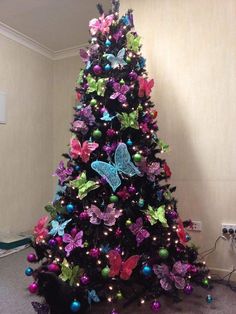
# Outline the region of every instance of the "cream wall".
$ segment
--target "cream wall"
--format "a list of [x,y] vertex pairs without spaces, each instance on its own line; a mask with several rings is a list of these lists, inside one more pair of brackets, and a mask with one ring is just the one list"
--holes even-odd
[[[220,233],[220,226],[222,222],[236,223],[236,146],[235,142],[236,128],[235,124],[236,116],[236,0],[230,0],[134,0],[121,0],[121,12],[129,8],[134,8],[134,19],[137,32],[142,36],[143,48],[143,54],[147,59],[147,65],[150,77],[155,79],[155,88],[152,95],[159,111],[159,119],[160,135],[171,145],[171,153],[165,156],[170,164],[173,174],[171,182],[177,186],[177,191],[176,195],[179,201],[179,210],[184,218],[190,217],[194,220],[201,220],[203,224],[203,232],[193,235],[193,239],[200,245],[203,250],[212,247],[217,237]],[[221,240],[214,255],[207,260],[210,266],[222,269],[230,269],[235,263],[235,254],[229,244]]]
[[52,73],[53,69],[51,61],[35,52],[1,35],[0,36],[0,91],[7,92],[7,124],[0,124],[0,175],[0,232],[20,232],[32,229],[35,222],[42,213],[43,207],[51,197],[52,193],[52,187],[50,174],[52,170],[52,81],[53,77]]

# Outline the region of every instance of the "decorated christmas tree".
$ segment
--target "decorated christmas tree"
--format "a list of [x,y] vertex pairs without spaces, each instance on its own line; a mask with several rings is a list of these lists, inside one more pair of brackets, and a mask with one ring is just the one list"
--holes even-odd
[[155,82],[147,78],[144,59],[140,53],[141,39],[134,29],[132,11],[119,18],[119,1],[112,0],[112,11],[107,14],[103,12],[102,6],[98,5],[100,17],[89,22],[91,40],[88,49],[79,51],[86,66],[80,72],[77,82],[76,92],[77,100],[71,130],[72,134],[68,153],[64,154],[65,160],[60,162],[55,174],[58,178],[59,189],[53,202],[46,206],[46,210],[50,215],[41,218],[35,228],[33,246],[36,252],[28,255],[28,262],[40,262],[40,266],[33,270],[30,266],[26,270],[26,275],[33,276],[34,282],[30,284],[29,291],[44,296],[46,304],[33,303],[34,309],[40,313],[46,313],[50,310],[51,314],[84,313],[91,307],[97,313],[95,304],[101,302],[111,303],[110,313],[118,313],[118,307],[134,302],[142,304],[146,301],[150,303],[150,313],[159,311],[161,304],[159,299],[162,294],[171,296],[176,300],[193,292],[192,281],[208,287],[208,272],[204,263],[198,262],[198,253],[195,246],[188,243],[190,238],[185,229],[191,221],[182,222],[177,210],[177,202],[173,195],[175,188],[168,183],[171,172],[167,162],[161,157],[168,149],[168,145],[158,137],[157,112],[149,97]]

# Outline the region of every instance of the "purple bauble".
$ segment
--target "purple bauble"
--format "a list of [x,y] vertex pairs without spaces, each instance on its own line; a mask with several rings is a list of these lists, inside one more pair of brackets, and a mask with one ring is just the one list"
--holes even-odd
[[112,314],[118,314],[120,313],[116,310],[114,309],[109,313]]
[[97,75],[101,74],[102,73],[102,69],[100,65],[95,65],[93,68],[93,72]]
[[55,263],[52,263],[48,265],[48,270],[51,272],[57,273],[61,270],[60,269],[59,265]]
[[171,210],[169,211],[168,212],[168,216],[172,219],[177,219],[178,217],[178,215],[176,211],[172,210]]
[[52,238],[52,239],[49,240],[49,244],[52,248],[53,247],[57,245],[57,241],[56,240]]
[[90,282],[90,278],[85,274],[80,278],[80,282],[84,285],[88,285]]
[[136,72],[132,71],[129,73],[129,78],[132,80],[136,80],[138,76]]
[[93,248],[89,251],[89,255],[94,258],[98,258],[100,254],[100,252],[99,248]]
[[27,261],[31,263],[37,262],[37,258],[35,254],[33,253],[29,253],[27,257]]
[[160,302],[156,300],[151,303],[151,308],[153,312],[158,312],[160,310],[161,306]]
[[132,194],[135,194],[136,192],[136,188],[132,185],[128,187],[128,192]]
[[76,237],[74,236],[78,233],[78,229],[76,227],[72,228],[72,229],[70,233],[72,237]]
[[88,211],[84,211],[82,212],[81,212],[79,216],[80,220],[85,220],[89,218],[89,216],[87,212]]
[[193,290],[193,289],[192,285],[188,283],[188,285],[187,283],[184,289],[184,293],[187,295],[188,295],[192,294]]
[[31,283],[28,287],[29,292],[33,294],[37,293],[38,289],[38,284],[36,282],[32,282],[34,283]]

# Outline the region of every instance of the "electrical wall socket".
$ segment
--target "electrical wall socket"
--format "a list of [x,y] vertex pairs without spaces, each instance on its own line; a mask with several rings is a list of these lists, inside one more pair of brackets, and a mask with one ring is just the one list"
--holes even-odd
[[[229,235],[229,230],[233,230],[234,231],[233,234],[236,233],[236,224],[232,224],[222,223],[221,226],[221,230],[223,234],[227,234],[228,233]],[[224,231],[227,230],[227,232],[223,232],[224,229]]]
[[200,221],[192,221],[192,225],[191,226],[186,228],[186,230],[190,231],[194,231],[198,232],[202,231],[202,222]]

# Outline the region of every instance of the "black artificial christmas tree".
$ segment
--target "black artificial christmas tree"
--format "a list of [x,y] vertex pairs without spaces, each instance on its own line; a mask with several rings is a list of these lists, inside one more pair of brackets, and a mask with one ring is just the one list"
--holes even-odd
[[89,26],[92,38],[88,49],[79,51],[86,67],[80,72],[77,82],[77,102],[71,128],[72,136],[68,154],[64,154],[66,165],[61,161],[55,173],[59,179],[59,190],[55,199],[46,209],[50,214],[50,219],[46,216],[41,218],[34,230],[35,238],[33,245],[37,253],[28,255],[28,262],[42,261],[39,269],[26,268],[26,274],[34,276],[34,281],[29,287],[30,293],[38,293],[44,296],[47,304],[33,303],[36,312],[45,313],[50,309],[51,314],[85,313],[88,307],[99,302],[113,303],[115,309],[118,302],[126,304],[136,301],[142,303],[146,300],[150,300],[150,311],[158,312],[160,307],[159,296],[165,294],[177,299],[184,293],[189,295],[192,291],[191,281],[208,286],[207,271],[205,265],[197,261],[198,253],[194,246],[188,245],[189,238],[184,229],[190,222],[182,222],[177,211],[176,200],[172,194],[176,190],[167,183],[167,179],[172,175],[166,161],[160,157],[169,147],[157,135],[157,113],[150,99],[150,94],[155,81],[148,80],[145,68],[145,61],[140,52],[140,38],[134,30],[132,11],[130,10],[119,19],[119,1],[113,0],[112,12],[105,16],[102,6],[98,6],[100,17],[90,21]]

